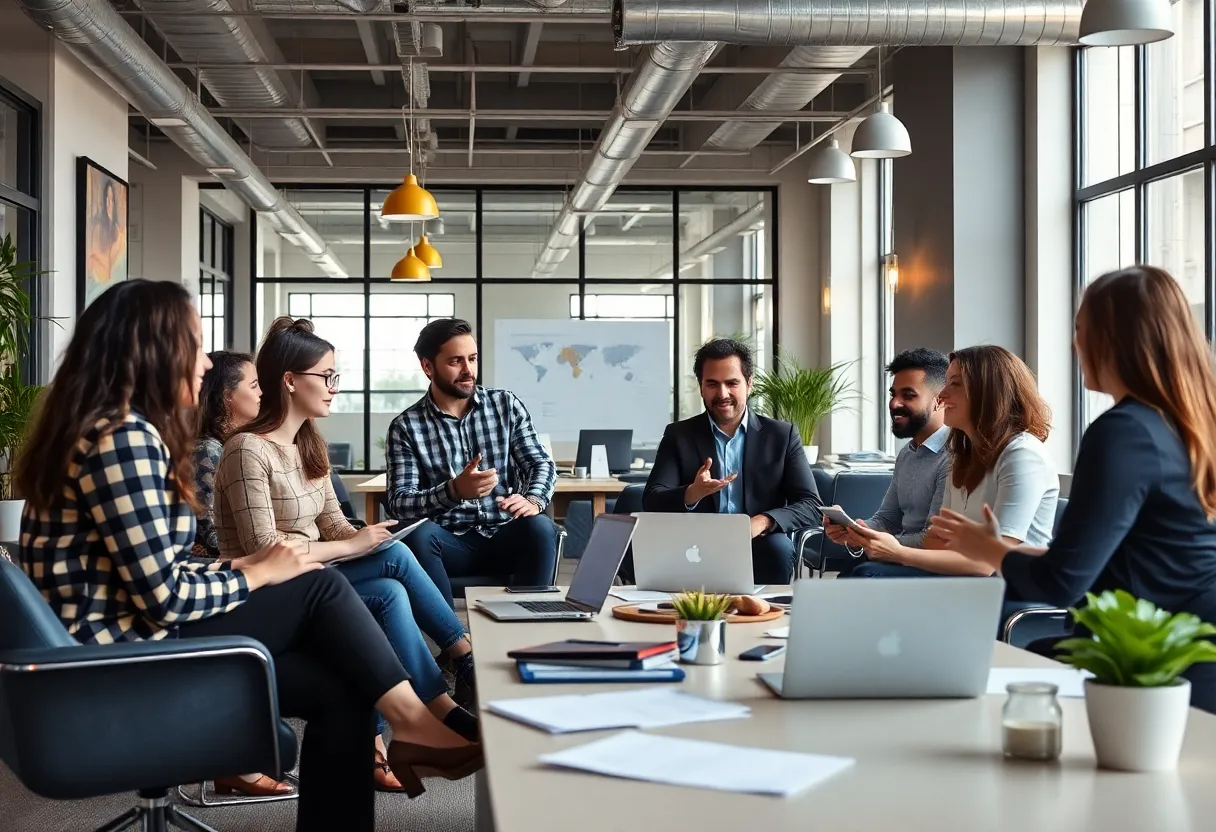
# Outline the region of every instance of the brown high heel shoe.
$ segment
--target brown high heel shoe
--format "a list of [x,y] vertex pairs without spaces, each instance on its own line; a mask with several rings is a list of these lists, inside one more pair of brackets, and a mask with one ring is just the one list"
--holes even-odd
[[484,767],[483,751],[480,743],[450,748],[437,748],[393,740],[388,749],[388,761],[394,773],[401,782],[408,797],[415,798],[424,793],[425,789],[421,781],[422,776],[438,776],[450,780],[462,779]]
[[253,797],[283,796],[296,793],[294,788],[287,783],[279,782],[265,775],[259,775],[258,779],[252,782],[246,781],[237,776],[218,778],[213,781],[215,795],[231,795],[235,793]]

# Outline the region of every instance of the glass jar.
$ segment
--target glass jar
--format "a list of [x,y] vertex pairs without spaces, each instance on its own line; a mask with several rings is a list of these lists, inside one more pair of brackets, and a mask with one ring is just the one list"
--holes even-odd
[[1058,685],[1040,682],[1016,682],[1007,685],[1008,698],[1002,710],[1002,729],[1003,751],[1006,758],[1046,761],[1057,759],[1061,753],[1062,741],[1062,711],[1057,700]]

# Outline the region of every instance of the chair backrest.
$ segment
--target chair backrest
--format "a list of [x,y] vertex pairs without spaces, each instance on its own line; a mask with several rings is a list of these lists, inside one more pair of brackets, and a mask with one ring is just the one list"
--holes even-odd
[[643,510],[643,497],[645,489],[645,484],[631,484],[621,491],[617,497],[613,510],[613,514],[631,514]]
[[0,650],[76,646],[77,644],[20,567],[0,557]]
[[1053,525],[1053,539],[1058,532],[1060,523],[1068,504],[1068,498],[1060,497],[1057,501],[1056,510]]
[[[835,504],[840,506],[851,518],[867,520],[879,507],[892,479],[892,472],[882,472],[842,471],[836,474],[831,494],[821,496],[825,505]],[[853,560],[844,547],[829,540],[825,536],[821,536],[820,562],[836,561],[827,568],[838,567]]]
[[337,470],[350,469],[354,468],[354,453],[352,443],[348,442],[329,442],[327,446],[328,457],[332,468]]

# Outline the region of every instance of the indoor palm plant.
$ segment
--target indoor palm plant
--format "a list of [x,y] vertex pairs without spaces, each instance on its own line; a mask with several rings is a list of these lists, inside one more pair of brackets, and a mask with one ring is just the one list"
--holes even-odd
[[26,352],[32,320],[29,297],[25,289],[26,282],[42,274],[33,263],[18,262],[16,247],[9,234],[0,240],[0,455],[4,471],[0,475],[0,541],[14,541],[18,539],[20,519],[24,501],[16,498],[12,485],[12,468],[24,442],[31,415],[41,388],[24,383],[21,373],[21,361]]
[[844,372],[853,362],[842,362],[826,367],[803,367],[789,354],[781,354],[775,370],[764,370],[756,373],[752,394],[761,412],[792,423],[799,431],[810,463],[814,464],[818,457],[818,447],[812,444],[820,422],[833,413],[850,409],[852,402],[861,396]]
[[725,614],[734,601],[733,596],[708,593],[700,590],[683,592],[672,597],[672,605],[677,615],[677,643],[681,661],[694,664],[718,664],[723,661],[725,650]]
[[1079,625],[1093,635],[1064,640],[1057,645],[1061,661],[1093,674],[1085,683],[1087,714],[1098,763],[1103,767],[1135,771],[1171,770],[1176,766],[1186,726],[1190,700],[1190,683],[1180,675],[1196,662],[1216,661],[1216,645],[1206,638],[1216,634],[1216,627],[1189,613],[1171,614],[1121,589],[1096,595],[1087,592],[1085,606],[1069,610]]

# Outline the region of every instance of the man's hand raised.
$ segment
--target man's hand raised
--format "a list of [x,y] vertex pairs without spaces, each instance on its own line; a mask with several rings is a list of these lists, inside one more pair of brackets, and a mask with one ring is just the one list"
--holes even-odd
[[686,488],[684,501],[686,505],[690,506],[694,505],[704,498],[720,491],[728,485],[737,477],[737,473],[732,473],[723,478],[716,479],[711,476],[711,470],[713,462],[712,458],[707,458],[705,462],[697,472],[691,484]]
[[496,469],[492,468],[481,471],[477,470],[482,456],[478,454],[466,464],[461,473],[450,481],[452,491],[458,499],[467,500],[476,499],[490,494],[499,482]]

